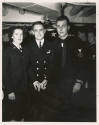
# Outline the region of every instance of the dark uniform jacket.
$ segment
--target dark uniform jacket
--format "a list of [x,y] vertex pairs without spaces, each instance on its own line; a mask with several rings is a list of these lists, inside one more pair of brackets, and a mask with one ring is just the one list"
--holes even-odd
[[86,75],[87,71],[87,61],[88,47],[88,42],[86,41],[84,42],[82,41],[78,38],[77,42],[78,40],[78,44],[75,40],[74,44],[75,42],[73,53],[73,64],[76,72],[79,72],[80,76],[79,74],[80,79],[82,79],[84,81],[88,80],[87,79],[87,73]]
[[53,58],[53,49],[52,45],[48,40],[44,40],[44,43],[42,47],[40,49],[38,46],[35,40],[34,40],[30,42],[27,48],[28,48],[28,49],[30,53],[31,62],[30,77],[30,82],[31,84],[29,85],[33,87],[33,82],[37,81],[41,82],[45,79],[47,79],[49,83],[50,79],[51,81],[51,77],[52,73],[51,75],[53,64],[52,62]]
[[3,86],[4,90],[8,93],[15,92],[19,93],[24,92],[27,90],[28,82],[28,75],[29,61],[26,50],[23,48],[21,52],[16,46],[13,46],[15,45],[11,43],[10,45],[4,48],[3,49]]
[[76,79],[81,79],[80,73],[77,71],[74,63],[76,51],[78,51],[77,48],[78,50],[77,43],[78,45],[78,40],[77,38],[72,36],[68,36],[65,40],[60,40],[62,39],[58,38],[57,39],[55,42],[56,50],[55,48],[54,55],[54,73],[53,77],[59,87],[60,93],[65,93],[65,97],[68,96],[70,96],[72,93],[73,86],[76,81]]
[[[75,69],[74,64],[76,58],[76,54],[79,48],[78,45],[78,40],[77,38],[72,36],[68,36],[65,40],[62,40],[59,38],[58,37],[54,44],[56,45],[53,45],[57,47],[56,48],[54,52],[55,53],[54,56],[55,54],[55,59],[54,63],[57,63],[53,65],[57,66],[55,67],[57,68],[55,69],[60,71],[56,72],[60,74],[56,74],[60,76],[61,73],[63,78],[64,77],[66,80],[66,76],[68,78],[72,76],[75,78],[79,77],[78,73],[73,69]],[[65,54],[64,59],[63,58],[63,50]],[[65,65],[63,66],[64,68],[62,69],[62,65]],[[64,64],[63,64],[62,63],[63,60],[64,62]]]

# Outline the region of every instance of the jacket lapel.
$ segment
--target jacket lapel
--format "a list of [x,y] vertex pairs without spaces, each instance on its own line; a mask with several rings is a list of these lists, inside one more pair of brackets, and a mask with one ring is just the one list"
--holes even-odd
[[21,51],[12,43],[11,42],[11,47],[16,51],[19,53],[22,53],[22,51]]
[[43,49],[38,47],[37,43],[35,42],[37,41],[34,41],[31,46],[32,46],[32,54],[37,57],[41,55]]

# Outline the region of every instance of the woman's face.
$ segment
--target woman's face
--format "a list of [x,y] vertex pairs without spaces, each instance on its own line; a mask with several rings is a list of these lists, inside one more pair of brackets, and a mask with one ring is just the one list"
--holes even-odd
[[17,44],[21,44],[23,40],[23,30],[21,29],[15,29],[12,35],[13,42],[15,42]]

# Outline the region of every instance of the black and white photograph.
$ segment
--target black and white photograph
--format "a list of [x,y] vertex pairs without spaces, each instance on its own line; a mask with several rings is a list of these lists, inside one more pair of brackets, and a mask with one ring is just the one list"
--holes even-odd
[[47,1],[45,2],[27,1],[17,2],[14,0],[9,2],[5,0],[2,3],[2,90],[2,122],[93,122],[97,122],[97,106],[96,91],[97,87],[96,58],[97,57],[96,50],[96,9],[96,2],[70,2],[60,2],[51,2]]

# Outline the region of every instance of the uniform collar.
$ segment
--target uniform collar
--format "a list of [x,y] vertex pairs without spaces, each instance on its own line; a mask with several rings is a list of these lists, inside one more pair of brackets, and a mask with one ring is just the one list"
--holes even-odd
[[39,47],[40,43],[41,41],[41,45],[42,47],[44,43],[44,39],[40,40],[36,40],[36,42],[39,48],[40,46]]

